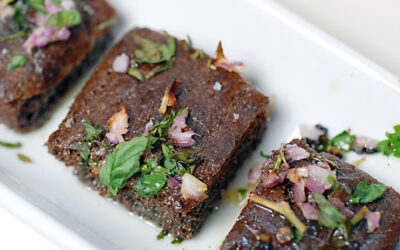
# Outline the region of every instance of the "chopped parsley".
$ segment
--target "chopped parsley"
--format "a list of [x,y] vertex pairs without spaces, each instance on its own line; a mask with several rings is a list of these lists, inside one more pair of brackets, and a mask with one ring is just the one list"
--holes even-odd
[[317,192],[313,192],[313,197],[314,201],[318,204],[319,211],[318,212],[318,223],[323,226],[330,228],[337,228],[342,227],[345,219],[345,216],[335,207],[321,194]]
[[74,9],[70,10],[65,10],[52,14],[48,19],[46,23],[47,26],[54,26],[61,27],[70,26],[74,26],[80,24],[82,21],[81,15],[77,9]]
[[393,133],[386,132],[386,135],[387,139],[383,140],[378,143],[376,148],[379,153],[380,151],[383,155],[388,156],[393,154],[396,157],[400,158],[400,125],[397,125],[393,127],[395,132]]
[[140,37],[136,37],[135,42],[143,48],[141,49],[135,49],[135,53],[137,60],[141,63],[145,63],[154,64],[166,62],[171,60],[175,53],[176,48],[174,38],[168,35],[167,36],[167,44],[161,44],[157,43],[145,38]]
[[271,156],[266,154],[262,151],[260,151],[260,156],[264,158],[268,158]]
[[161,240],[162,239],[166,236],[168,235],[168,231],[166,230],[162,230],[157,236],[157,240]]
[[350,134],[348,131],[344,131],[333,138],[332,137],[331,144],[332,146],[337,148],[343,151],[348,152],[352,149],[354,138],[355,140],[355,136]]
[[28,5],[31,7],[35,10],[44,14],[47,14],[47,10],[45,9],[44,4],[45,0],[28,0]]
[[12,24],[13,22],[14,27],[20,31],[28,31],[30,28],[25,18],[24,17],[25,12],[26,14],[26,9],[21,8],[16,6],[13,6],[15,10],[15,13],[12,19]]
[[350,204],[358,204],[363,203],[363,204],[371,202],[381,197],[387,188],[388,187],[383,184],[379,184],[369,183],[362,181],[357,186],[350,200]]
[[143,75],[140,70],[139,71],[138,64],[135,62],[137,61],[131,60],[130,69],[129,67],[128,74],[136,78],[141,81],[144,81],[145,79]]
[[17,68],[22,66],[26,63],[27,59],[25,56],[21,55],[17,54],[19,55],[16,55],[12,58],[11,59],[8,64],[6,69],[8,73],[9,72],[15,70]]
[[0,146],[2,146],[8,148],[19,148],[23,145],[20,142],[14,143],[7,142],[1,141],[0,142]]
[[93,126],[91,121],[89,119],[85,119],[83,122],[83,123],[85,130],[85,139],[86,141],[90,141],[94,139],[99,138],[102,132],[102,129],[97,125]]
[[157,174],[151,174],[149,175],[144,175],[138,182],[134,187],[134,188],[140,195],[145,197],[148,196],[153,196],[157,194],[163,187],[168,179],[165,176]]
[[59,6],[62,2],[62,0],[52,0],[53,4],[56,4],[54,5]]
[[33,161],[27,156],[23,154],[19,153],[17,155],[18,159],[26,163],[32,163]]
[[76,142],[74,145],[74,149],[78,152],[80,156],[83,160],[84,162],[88,162],[89,158],[90,150],[89,152],[89,147],[87,142]]
[[240,188],[238,189],[237,190],[237,191],[240,197],[240,200],[244,200],[246,198],[247,190],[248,189]]
[[170,242],[172,243],[170,244],[179,244],[185,240],[182,238],[176,238]]

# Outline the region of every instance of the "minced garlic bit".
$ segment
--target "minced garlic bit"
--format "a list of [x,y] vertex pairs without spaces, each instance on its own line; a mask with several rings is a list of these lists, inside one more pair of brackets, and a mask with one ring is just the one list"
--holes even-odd
[[216,81],[213,87],[214,90],[217,91],[221,91],[222,87],[221,83],[217,81]]

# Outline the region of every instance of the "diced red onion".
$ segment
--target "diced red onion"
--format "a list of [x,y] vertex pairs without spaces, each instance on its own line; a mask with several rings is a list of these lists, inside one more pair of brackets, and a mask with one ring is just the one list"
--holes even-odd
[[229,62],[225,56],[224,56],[222,47],[221,42],[219,42],[216,53],[216,57],[212,62],[215,66],[223,68],[228,71],[230,72],[234,71],[233,72],[241,73],[245,66],[243,62],[235,62],[229,63]]
[[181,193],[183,198],[186,199],[190,199],[198,201],[200,201],[208,197],[205,193],[207,190],[207,185],[192,175],[188,173],[185,173],[182,178],[184,178],[183,179],[180,192]]
[[189,147],[194,145],[195,143],[194,139],[191,137],[196,134],[190,129],[183,132],[182,131],[183,128],[187,127],[186,121],[185,120],[187,115],[186,114],[182,114],[175,117],[174,122],[171,128],[168,132],[168,134],[171,139],[171,143],[176,146],[183,147]]
[[[151,118],[149,122],[145,124],[145,133],[149,131],[153,126],[153,120],[152,122]],[[149,136],[153,134],[151,132],[150,131],[147,135]]]
[[352,149],[356,152],[358,153],[362,153],[364,149],[371,150],[375,149],[379,141],[375,139],[367,137],[368,136],[362,136],[357,135],[354,140]]
[[174,189],[178,188],[181,184],[181,182],[177,179],[175,177],[171,177],[169,180],[167,186],[173,189]]
[[38,27],[33,30],[29,37],[22,46],[29,52],[35,47],[41,48],[42,47],[46,46],[49,42],[58,41],[63,41],[68,40],[71,34],[69,30],[65,27],[58,29],[54,26],[45,26],[41,27]]
[[272,172],[267,172],[264,179],[263,180],[261,185],[265,188],[270,188],[274,187],[280,183],[281,183],[284,181],[285,177],[284,175],[280,175],[275,171],[270,171]]
[[299,205],[302,211],[304,217],[309,220],[318,220],[318,211],[316,207],[312,204],[307,202],[308,203],[304,203],[300,204]]
[[7,2],[1,1],[0,4],[0,21],[3,21],[14,16],[15,13],[15,9],[8,4]]
[[121,111],[117,113],[116,113],[111,117],[109,119],[107,123],[109,129],[109,133],[106,134],[107,139],[108,138],[111,143],[116,144],[120,143],[124,141],[124,139],[122,135],[126,134],[128,131],[128,120],[129,118],[127,114],[126,109],[125,107],[122,107]]
[[329,195],[328,200],[329,202],[340,211],[344,211],[345,207],[345,206],[344,202],[339,199],[335,197],[330,197]]
[[292,192],[293,190],[294,201],[297,203],[302,203],[306,201],[305,188],[304,182],[302,181],[298,181],[293,187]]
[[273,156],[272,158],[273,155],[270,156],[270,157],[266,159],[262,166],[265,167],[269,165],[269,164],[273,162]]
[[287,145],[284,150],[285,154],[285,157],[289,163],[295,161],[304,159],[309,157],[310,155],[311,154],[304,149],[296,145]]
[[113,71],[121,73],[127,73],[129,69],[130,63],[130,59],[128,55],[124,53],[116,57],[113,63]]
[[300,180],[304,178],[308,177],[308,168],[304,167],[299,167],[301,168],[293,168],[288,171],[287,177],[292,183],[296,183]]
[[308,165],[307,167],[309,171],[309,177],[306,182],[306,186],[309,190],[313,192],[315,191],[321,193],[330,188],[331,188],[331,184],[328,180],[328,176],[333,176],[336,180],[336,174],[329,169],[322,168],[318,165],[312,164],[313,165]]
[[255,166],[249,171],[247,181],[250,184],[257,184],[258,181],[261,175],[262,171],[262,164],[258,164]]
[[186,127],[187,126],[186,121],[187,114],[186,116],[186,114],[182,114],[175,117],[174,122],[174,124],[172,124],[178,128],[181,128],[182,129]]
[[318,166],[321,168],[330,170],[330,168],[329,164],[328,164],[324,162],[318,162],[317,165]]
[[366,215],[366,217],[368,228],[368,232],[371,233],[375,231],[379,226],[381,215],[382,214],[378,211],[374,212],[368,211]]

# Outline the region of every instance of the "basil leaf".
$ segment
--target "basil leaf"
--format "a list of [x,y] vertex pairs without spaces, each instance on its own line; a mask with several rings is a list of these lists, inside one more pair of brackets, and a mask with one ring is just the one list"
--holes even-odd
[[396,157],[400,158],[400,125],[393,126],[395,133],[388,133],[387,131],[386,135],[387,139],[385,140],[380,141],[377,145],[376,150],[387,156],[391,155],[392,154]]
[[79,154],[83,160],[85,162],[89,160],[89,153],[90,155],[89,148],[87,142],[77,142],[74,144],[74,148]]
[[348,131],[343,131],[343,132],[331,139],[331,145],[338,148],[343,151],[347,152],[351,150],[355,136],[354,135],[350,135]]
[[335,207],[321,194],[317,192],[313,192],[313,197],[314,201],[318,204],[319,209],[318,214],[318,223],[323,226],[330,228],[337,228],[342,226],[345,219],[345,216]]
[[155,195],[162,189],[166,182],[167,178],[161,175],[153,174],[149,175],[146,175],[141,178],[136,184],[133,188],[142,196],[153,196]]
[[167,44],[161,44],[157,43],[145,38],[139,37],[135,37],[135,42],[143,48],[141,49],[135,49],[135,53],[137,60],[141,63],[148,63],[153,64],[165,62],[171,60],[175,53],[176,47],[174,38],[168,35],[167,36]]
[[82,20],[81,16],[78,10],[74,9],[70,10],[63,10],[63,11],[52,14],[48,19],[46,23],[47,26],[55,26],[59,27],[70,26],[74,26],[79,24],[83,21]]
[[6,69],[8,73],[9,72],[14,70],[18,67],[20,67],[22,66],[26,63],[27,59],[25,56],[21,55],[15,55],[9,62]]
[[86,133],[85,139],[86,141],[90,141],[94,139],[99,138],[102,132],[102,129],[97,125],[93,126],[91,121],[87,119],[83,121],[83,123],[85,130],[85,135]]
[[150,149],[157,140],[158,139],[154,137],[140,136],[132,139],[132,140],[123,142],[119,144],[115,147],[114,151],[107,156],[105,164],[100,168],[99,176],[101,183],[108,187],[109,192],[116,196],[118,190],[125,184],[127,180],[131,178],[134,174],[140,171],[140,158],[146,149]]
[[373,201],[381,197],[387,188],[384,184],[374,184],[372,183],[370,184],[366,182],[360,182],[357,187],[352,196],[350,200],[350,204],[368,203]]
[[29,6],[30,6],[35,10],[40,12],[44,14],[47,14],[47,11],[44,6],[44,1],[46,0],[29,0],[28,2]]
[[1,141],[0,142],[0,146],[2,146],[8,148],[19,148],[23,145],[20,142],[14,143],[7,142]]

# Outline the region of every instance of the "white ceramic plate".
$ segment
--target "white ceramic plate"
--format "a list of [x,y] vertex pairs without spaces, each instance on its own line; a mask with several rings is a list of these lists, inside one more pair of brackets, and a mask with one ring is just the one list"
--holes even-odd
[[[259,148],[241,170],[231,187],[239,187],[244,184],[248,169],[261,158],[257,152],[261,149],[268,152],[297,135],[299,125],[320,122],[330,128],[332,135],[350,127],[354,133],[382,139],[387,131],[400,121],[400,85],[397,78],[274,3],[260,0],[181,1],[177,0],[168,1],[112,0],[111,2],[120,14],[121,20],[116,32],[118,38],[135,26],[144,26],[166,31],[182,39],[189,33],[196,46],[213,55],[218,41],[222,39],[227,58],[234,60],[243,60],[247,65],[245,77],[255,83],[263,93],[271,97],[274,110],[268,130]],[[0,126],[0,139],[23,142],[23,148],[16,150],[0,148],[0,202],[2,206],[64,248],[141,249],[197,249],[218,248],[240,212],[241,207],[220,203],[219,208],[208,219],[198,236],[179,245],[169,245],[170,237],[158,242],[155,236],[161,231],[129,213],[118,204],[103,198],[82,184],[72,174],[72,168],[67,168],[48,153],[44,143],[66,115],[73,98],[88,76],[86,76],[69,94],[46,125],[41,129],[28,134],[20,135]],[[359,167],[400,192],[400,160],[375,155],[370,157]],[[33,158],[34,164],[23,163],[16,158],[16,152],[21,152]],[[360,159],[360,155],[350,154],[345,157],[351,162]]]

